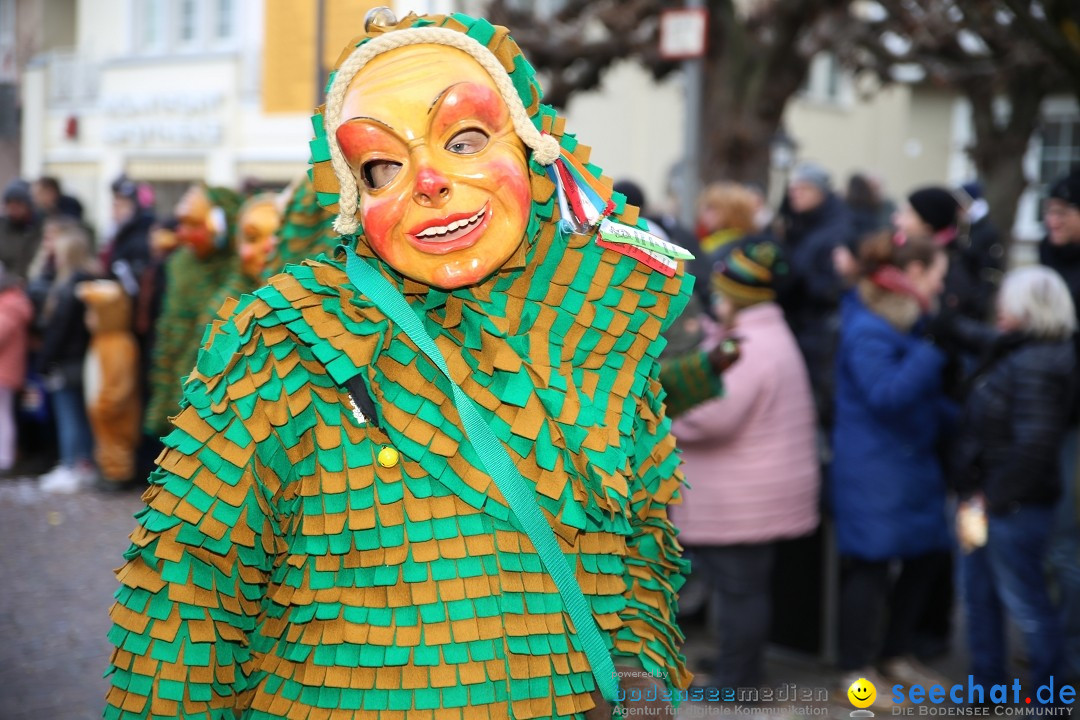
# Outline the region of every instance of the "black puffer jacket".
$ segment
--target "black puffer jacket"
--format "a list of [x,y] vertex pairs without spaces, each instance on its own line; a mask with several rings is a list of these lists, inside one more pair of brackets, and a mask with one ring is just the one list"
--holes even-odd
[[999,341],[983,372],[975,381],[968,399],[962,440],[958,445],[956,474],[961,495],[983,490],[990,513],[1006,513],[1023,504],[1053,504],[1061,493],[1058,456],[1068,419],[1069,403],[1075,381],[1076,354],[1071,340],[1052,342],[1009,334]]
[[992,313],[994,300],[1003,275],[1005,260],[1005,251],[998,232],[987,217],[982,219],[971,226],[968,234],[957,238],[946,247],[949,263],[944,290],[941,300],[943,309],[980,322],[986,321]]
[[78,283],[93,279],[92,275],[79,270],[69,280],[51,290],[55,297],[53,302],[46,301],[46,306],[51,306],[49,314],[39,317],[39,325],[42,329],[42,346],[38,356],[36,369],[39,373],[52,379],[56,387],[80,387],[83,382],[83,366],[90,340],[90,334],[85,322],[86,306],[75,294],[75,287]]

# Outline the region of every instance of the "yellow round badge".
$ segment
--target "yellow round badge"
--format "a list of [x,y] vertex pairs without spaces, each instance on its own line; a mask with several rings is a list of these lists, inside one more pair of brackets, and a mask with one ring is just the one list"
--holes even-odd
[[380,449],[377,456],[377,461],[383,468],[391,468],[398,464],[399,460],[399,453],[395,448],[387,446]]

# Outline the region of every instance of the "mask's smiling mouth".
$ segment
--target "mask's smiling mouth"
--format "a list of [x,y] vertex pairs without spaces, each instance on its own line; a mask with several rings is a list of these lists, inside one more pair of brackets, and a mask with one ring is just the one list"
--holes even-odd
[[444,254],[471,247],[478,239],[487,225],[490,218],[489,205],[485,204],[482,208],[474,213],[459,213],[419,223],[406,233],[412,244],[423,252],[434,254]]

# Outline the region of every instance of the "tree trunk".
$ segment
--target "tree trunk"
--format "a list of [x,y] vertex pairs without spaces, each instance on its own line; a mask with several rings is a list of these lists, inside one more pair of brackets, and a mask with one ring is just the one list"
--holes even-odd
[[1028,184],[1023,171],[1023,159],[1028,149],[1030,140],[1039,122],[1042,101],[1048,92],[1044,69],[1019,67],[1009,73],[1004,88],[1009,107],[1007,120],[995,119],[994,110],[995,88],[987,82],[977,80],[963,84],[962,90],[972,105],[974,143],[967,149],[982,181],[992,220],[1002,233],[1009,250],[1013,239],[1013,230],[1019,201]]
[[764,187],[768,181],[770,161],[770,141],[778,129],[787,103],[805,79],[809,63],[796,49],[798,34],[806,28],[807,19],[820,13],[819,9],[806,9],[799,12],[777,13],[773,18],[772,33],[752,34],[739,18],[731,0],[712,5],[708,54],[705,61],[705,97],[702,108],[703,148],[700,176],[705,183],[721,179],[756,183]]

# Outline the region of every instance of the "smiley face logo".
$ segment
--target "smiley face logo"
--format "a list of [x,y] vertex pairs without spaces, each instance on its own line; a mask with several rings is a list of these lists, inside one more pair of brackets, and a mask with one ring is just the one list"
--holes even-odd
[[860,678],[851,684],[848,690],[848,697],[851,704],[857,708],[866,708],[873,704],[876,698],[876,688],[871,682],[864,678]]

